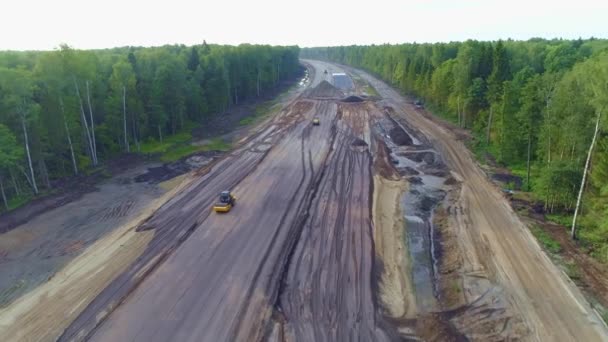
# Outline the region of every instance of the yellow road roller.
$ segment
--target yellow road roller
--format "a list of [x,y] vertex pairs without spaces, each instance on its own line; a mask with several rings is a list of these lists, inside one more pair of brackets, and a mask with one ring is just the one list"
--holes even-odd
[[220,213],[224,213],[230,211],[233,206],[235,205],[236,197],[229,191],[222,191],[220,194],[218,202],[216,202],[213,206],[213,210],[216,212]]

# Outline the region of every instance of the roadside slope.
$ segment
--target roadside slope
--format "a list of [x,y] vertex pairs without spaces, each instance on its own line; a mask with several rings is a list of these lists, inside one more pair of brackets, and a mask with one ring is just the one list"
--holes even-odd
[[525,319],[535,338],[541,340],[598,341],[608,340],[607,329],[572,282],[556,267],[544,253],[531,234],[511,208],[500,192],[487,178],[475,162],[467,148],[451,133],[426,118],[393,89],[365,72],[352,70],[372,85],[388,103],[396,109],[396,116],[422,132],[441,153],[449,167],[456,173],[457,178],[462,180],[462,189],[460,203],[462,217],[457,220],[465,226],[456,228],[475,243],[469,247],[474,250],[486,271],[490,273],[491,279],[504,287],[508,300]]

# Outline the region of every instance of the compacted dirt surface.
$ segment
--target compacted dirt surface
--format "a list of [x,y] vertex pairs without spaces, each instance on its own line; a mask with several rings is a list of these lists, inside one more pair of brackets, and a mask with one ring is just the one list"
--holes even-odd
[[[396,341],[409,340],[444,341],[562,340],[567,341],[606,341],[606,329],[578,291],[548,259],[499,192],[479,169],[462,143],[452,133],[428,120],[393,90],[366,73],[318,61],[305,61],[311,76],[311,84],[290,99],[276,115],[262,123],[233,150],[183,177],[179,185],[141,212],[138,217],[99,240],[50,280],[0,313],[0,341]],[[232,190],[237,199],[235,207],[224,215],[210,210],[221,190]],[[380,95],[372,100],[359,93],[359,82],[370,83]],[[320,119],[320,126],[311,125],[314,117]]]

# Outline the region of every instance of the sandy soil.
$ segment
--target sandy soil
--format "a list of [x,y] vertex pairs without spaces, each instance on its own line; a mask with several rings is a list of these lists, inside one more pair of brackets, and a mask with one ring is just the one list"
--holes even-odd
[[[137,215],[88,247],[83,253],[50,278],[47,282],[20,298],[5,309],[0,310],[0,341],[48,341],[55,340],[71,322],[88,304],[99,293],[105,288],[116,275],[121,273],[145,248],[153,236],[152,232],[144,232],[136,233],[135,228],[153,212],[178,191],[182,185],[178,185],[139,211]],[[12,232],[17,232],[22,229],[17,229]]]
[[[359,72],[362,78],[368,80],[387,102],[396,109],[396,116],[423,133],[441,153],[456,178],[462,181],[462,191],[457,203],[458,209],[454,226],[463,245],[461,250],[466,252],[464,260],[471,272],[465,279],[475,277],[480,273],[491,282],[490,289],[502,291],[512,313],[522,318],[530,332],[523,339],[575,341],[599,341],[608,339],[606,328],[578,290],[551,261],[543,252],[529,231],[510,207],[498,188],[493,185],[475,162],[464,144],[452,133],[428,119],[393,90],[380,81],[363,72]],[[477,284],[465,284],[465,289],[474,289]],[[517,337],[521,332],[517,326],[513,332]]]
[[45,282],[70,261],[98,239],[116,227],[130,221],[151,202],[165,192],[156,186],[133,183],[133,177],[146,168],[141,166],[97,185],[97,190],[82,195],[79,199],[33,217],[28,222],[0,235],[0,307],[5,307],[17,298]]
[[413,291],[413,286],[410,281],[409,254],[406,248],[405,243],[403,214],[399,205],[400,199],[407,185],[403,180],[389,180],[379,176],[374,176],[374,200],[373,215],[375,251],[382,263],[383,269],[379,291],[380,298],[383,306],[387,311],[388,316],[397,319],[411,319],[416,317],[416,303]]

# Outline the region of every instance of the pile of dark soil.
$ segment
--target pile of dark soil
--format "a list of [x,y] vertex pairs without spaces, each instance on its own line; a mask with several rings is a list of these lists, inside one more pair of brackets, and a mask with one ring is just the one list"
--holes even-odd
[[214,151],[205,151],[186,157],[174,162],[166,163],[161,166],[148,168],[146,173],[136,176],[134,180],[139,183],[144,182],[151,184],[157,184],[168,180],[204,166],[208,164],[216,157],[222,154],[222,152]]
[[322,81],[319,85],[309,91],[308,97],[315,98],[321,97],[322,98],[340,98],[344,97],[344,93],[333,85],[326,81]]
[[391,139],[396,145],[403,146],[409,146],[413,144],[413,140],[400,126],[396,126],[389,131],[389,135]]
[[433,165],[435,161],[435,153],[426,151],[424,152],[403,152],[397,153],[401,156],[402,156],[419,163],[424,162],[429,165]]
[[356,103],[363,102],[366,100],[362,98],[354,95],[352,95],[343,99],[342,102],[351,103]]
[[352,142],[352,144],[350,145],[355,146],[362,146],[360,147],[368,146],[368,145],[364,140],[357,138]]
[[408,176],[411,175],[419,175],[420,173],[416,170],[413,168],[408,166],[408,167],[403,168],[400,170],[402,175]]

